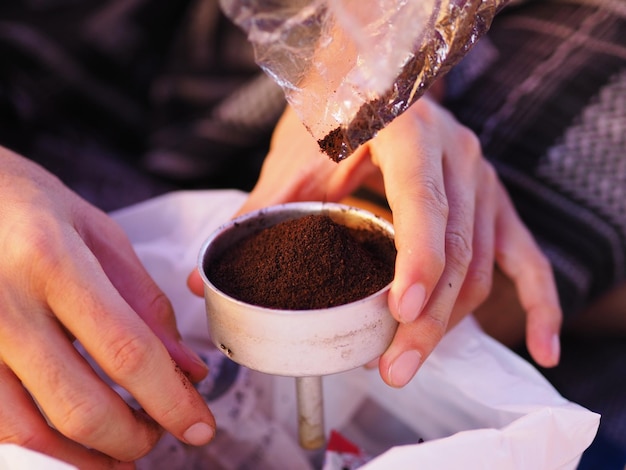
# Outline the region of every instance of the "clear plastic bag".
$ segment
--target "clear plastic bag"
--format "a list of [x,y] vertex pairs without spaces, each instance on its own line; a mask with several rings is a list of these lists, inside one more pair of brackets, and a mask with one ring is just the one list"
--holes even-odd
[[488,29],[494,16],[508,0],[220,0],[224,12],[246,32],[255,49],[256,61],[284,90],[287,100],[326,154],[335,161],[343,160],[422,96],[435,80],[456,64]]

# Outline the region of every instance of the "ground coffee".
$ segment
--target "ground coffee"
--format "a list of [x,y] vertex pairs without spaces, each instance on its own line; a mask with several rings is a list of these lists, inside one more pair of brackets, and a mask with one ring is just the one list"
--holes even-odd
[[380,230],[354,229],[336,223],[329,216],[313,214],[281,223],[263,230],[244,239],[205,267],[207,277],[219,289],[230,296],[254,305],[285,310],[304,310],[326,308],[351,302],[368,296],[383,288],[393,279],[396,251],[392,240]]
[[[413,103],[424,94],[436,77],[430,72],[439,71],[439,68],[431,69],[425,66],[429,57],[428,53],[422,50],[407,61],[392,87],[378,98],[372,99],[361,106],[352,120],[346,125],[341,125],[333,129],[323,138],[317,141],[320,149],[336,162],[342,161],[349,156],[360,146],[375,136],[382,129],[402,113]],[[416,79],[422,80],[416,85]],[[425,49],[431,46],[427,43]]]

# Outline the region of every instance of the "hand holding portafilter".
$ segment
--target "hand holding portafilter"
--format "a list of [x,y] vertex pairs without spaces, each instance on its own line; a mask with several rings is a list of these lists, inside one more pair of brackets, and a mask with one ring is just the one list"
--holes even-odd
[[434,82],[460,60],[488,29],[494,16],[508,0],[332,0],[303,0],[296,2],[267,2],[263,0],[220,0],[224,11],[246,32],[255,49],[256,61],[284,90],[287,100],[325,153],[336,162],[346,158],[360,145],[366,142],[418,99]]

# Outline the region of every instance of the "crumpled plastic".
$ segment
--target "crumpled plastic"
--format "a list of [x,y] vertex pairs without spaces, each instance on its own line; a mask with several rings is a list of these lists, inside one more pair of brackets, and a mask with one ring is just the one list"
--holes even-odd
[[489,28],[493,17],[509,0],[220,0],[223,11],[246,32],[254,48],[257,62],[282,88],[289,103],[326,154],[335,161],[343,160],[403,112],[427,91],[433,83],[461,59]]

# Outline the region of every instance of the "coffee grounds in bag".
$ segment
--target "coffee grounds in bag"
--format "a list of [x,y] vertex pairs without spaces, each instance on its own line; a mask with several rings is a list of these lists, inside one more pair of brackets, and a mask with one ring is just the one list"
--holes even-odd
[[250,304],[284,310],[305,310],[327,308],[352,302],[371,295],[389,284],[393,279],[396,250],[392,239],[379,229],[355,229],[336,223],[328,216],[314,214],[283,222],[265,229],[242,240],[205,268],[207,276],[216,287],[228,295]]

